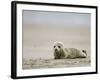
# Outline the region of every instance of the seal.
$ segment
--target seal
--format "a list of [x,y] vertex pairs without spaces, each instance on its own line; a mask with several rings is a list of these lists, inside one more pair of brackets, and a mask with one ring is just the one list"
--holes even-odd
[[64,48],[64,46],[62,42],[55,42],[53,47],[54,53],[54,59],[64,59],[71,58],[69,59],[80,58],[86,58],[87,56],[87,51],[85,50],[81,50],[74,48]]

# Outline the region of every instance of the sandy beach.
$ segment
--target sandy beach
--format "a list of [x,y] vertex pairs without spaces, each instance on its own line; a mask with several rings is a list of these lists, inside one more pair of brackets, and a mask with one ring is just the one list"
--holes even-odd
[[92,65],[90,64],[91,62],[89,56],[88,58],[82,59],[83,58],[79,59],[57,59],[59,60],[51,59],[43,59],[31,60],[33,59],[28,60],[24,60],[23,65],[23,69],[41,69],[42,67],[42,69],[46,68],[44,69],[49,68],[62,68],[75,67],[86,67]]

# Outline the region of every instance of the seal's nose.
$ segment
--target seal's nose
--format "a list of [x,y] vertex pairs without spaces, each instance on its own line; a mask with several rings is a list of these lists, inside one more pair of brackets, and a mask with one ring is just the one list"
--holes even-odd
[[57,48],[54,50],[57,51]]

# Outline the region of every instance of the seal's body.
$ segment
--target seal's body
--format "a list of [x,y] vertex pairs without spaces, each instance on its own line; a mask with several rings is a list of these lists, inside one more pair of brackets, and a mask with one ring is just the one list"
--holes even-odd
[[60,42],[55,42],[54,45],[54,58],[57,59],[62,59],[71,58],[69,59],[78,58],[86,58],[87,56],[86,50],[81,50],[81,51],[75,48],[63,48],[63,44]]

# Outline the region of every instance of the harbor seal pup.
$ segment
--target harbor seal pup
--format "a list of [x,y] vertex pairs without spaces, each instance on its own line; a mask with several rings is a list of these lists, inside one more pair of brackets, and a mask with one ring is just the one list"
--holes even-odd
[[54,51],[54,58],[57,59],[65,59],[70,58],[68,59],[81,58],[86,58],[87,57],[87,53],[86,50],[79,50],[75,48],[64,48],[63,43],[61,42],[55,42],[53,47]]

